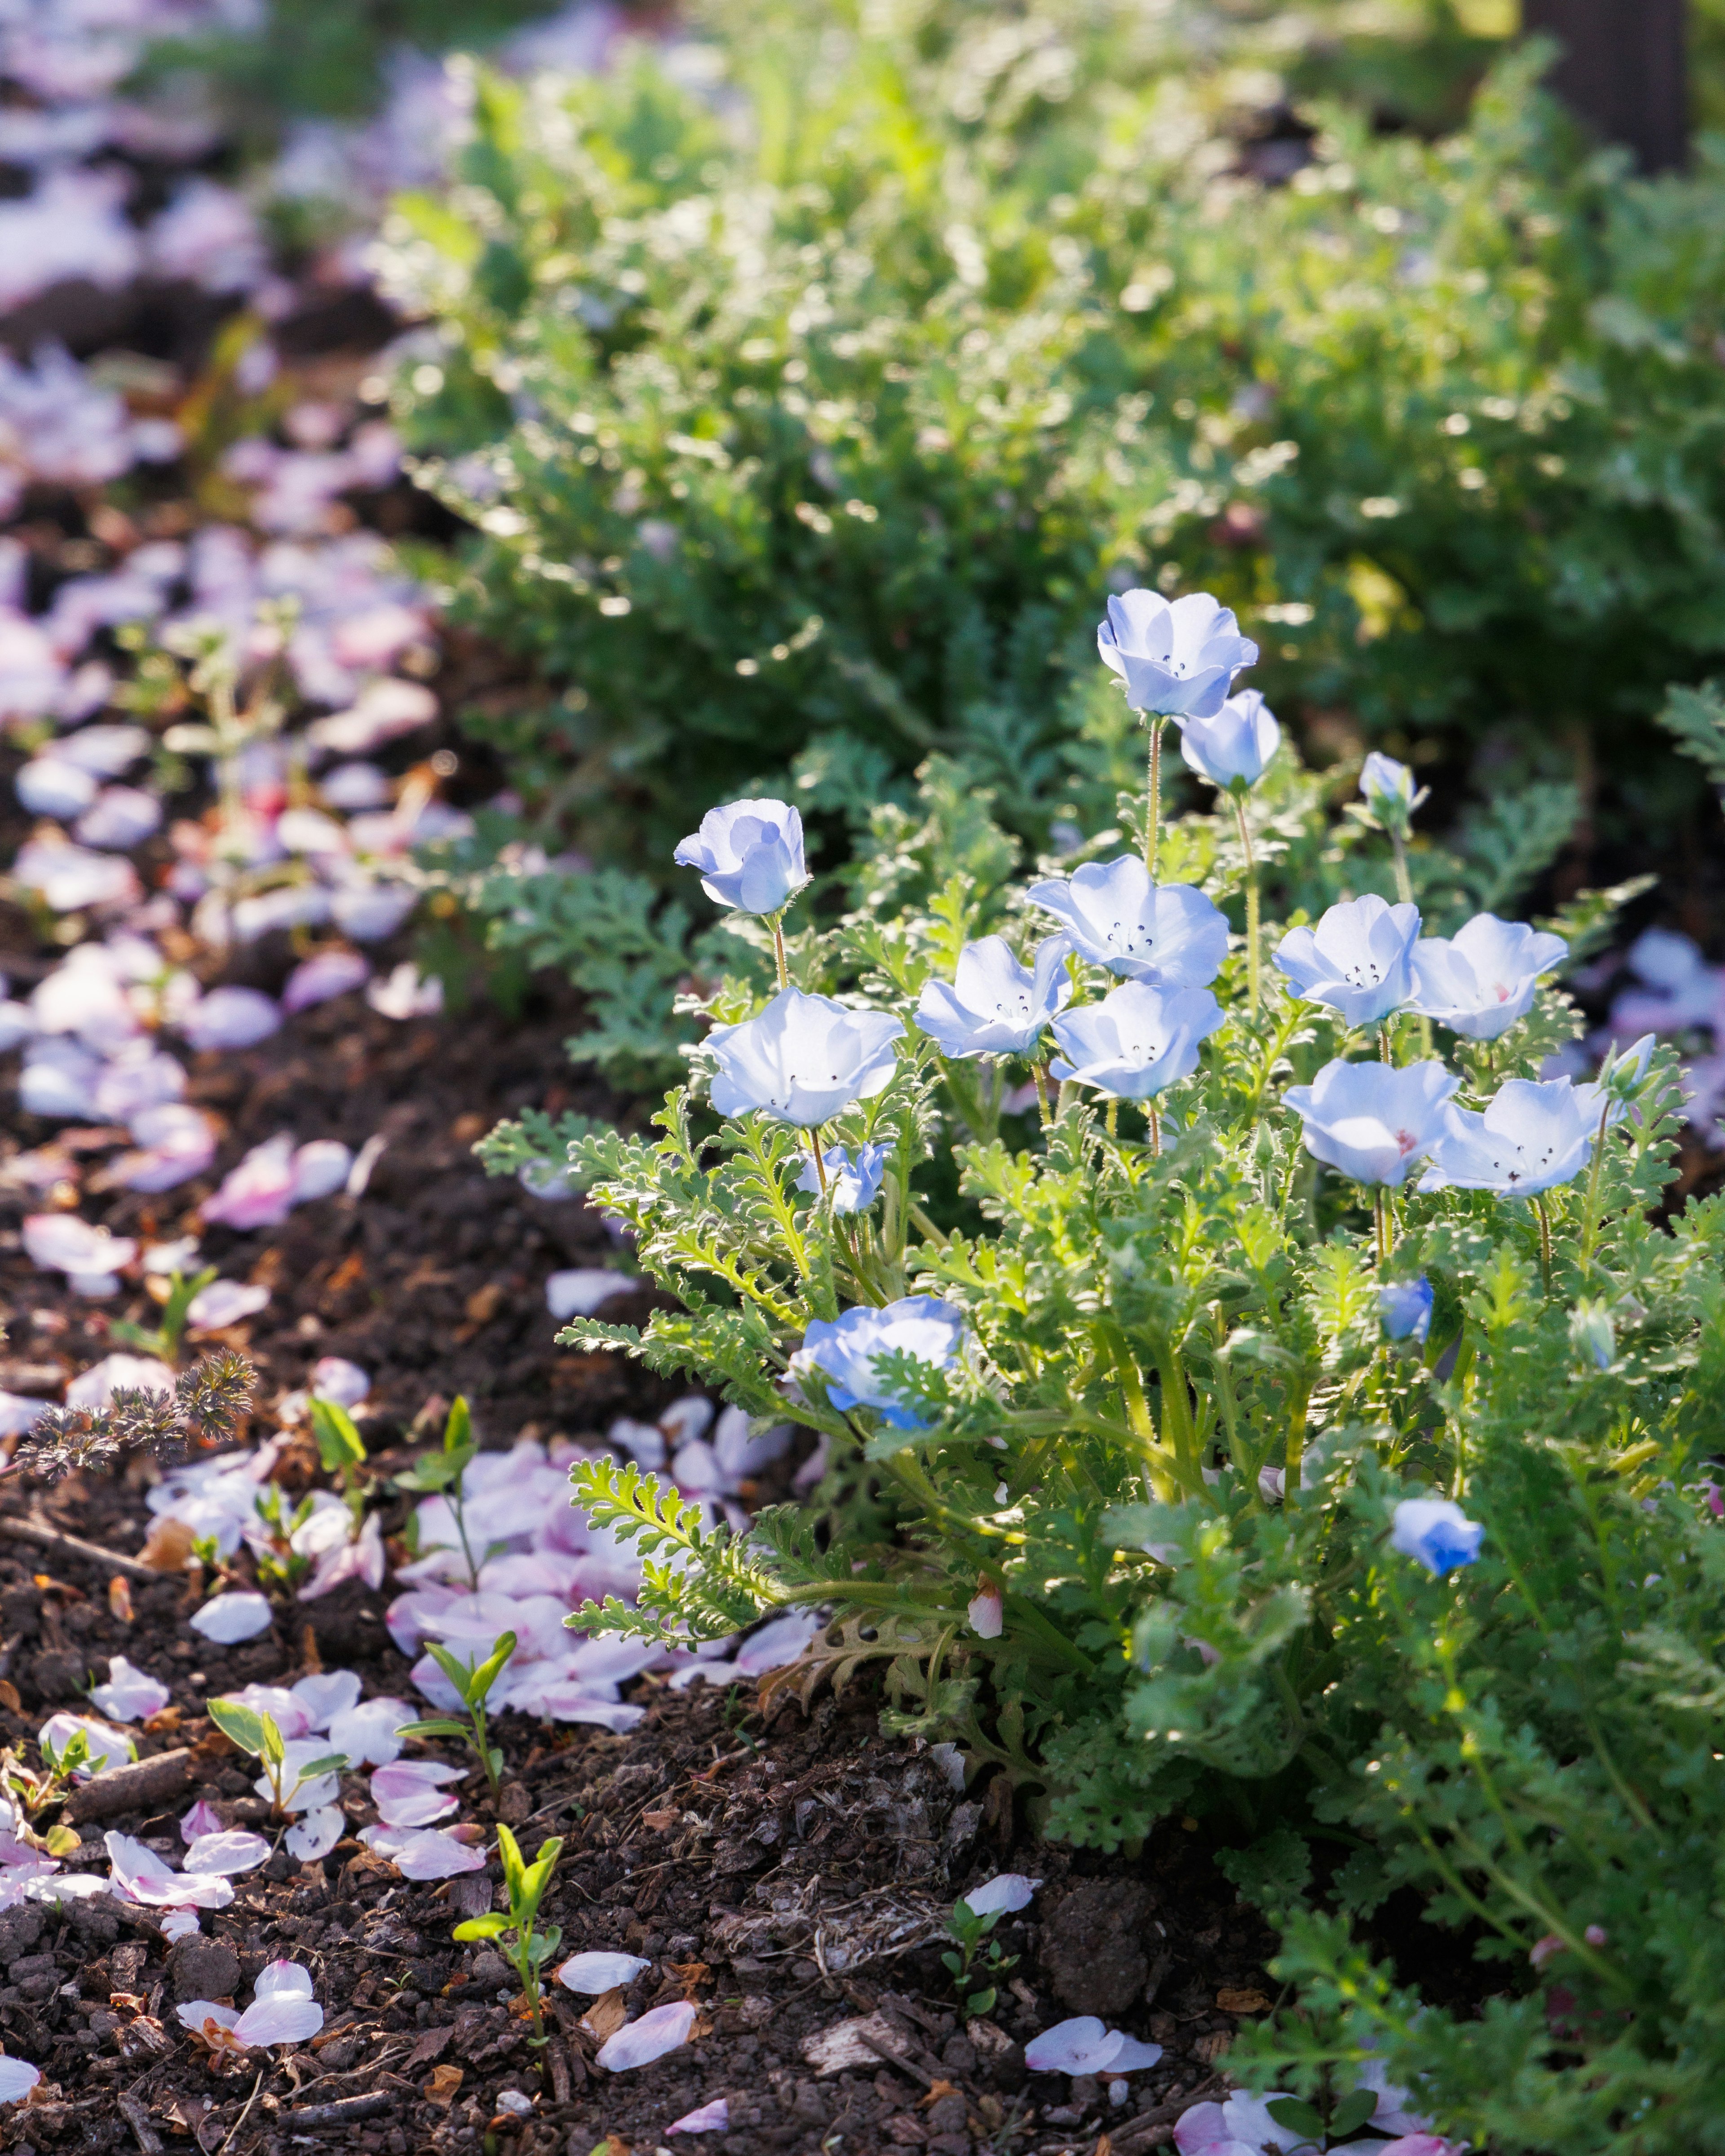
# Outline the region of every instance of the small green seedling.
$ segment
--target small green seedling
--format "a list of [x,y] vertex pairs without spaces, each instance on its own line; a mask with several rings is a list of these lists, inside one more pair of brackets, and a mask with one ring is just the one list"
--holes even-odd
[[212,1265],[188,1278],[177,1270],[168,1278],[168,1291],[156,1327],[146,1327],[124,1321],[115,1322],[110,1328],[110,1337],[121,1344],[136,1348],[172,1365],[177,1365],[190,1306],[198,1295],[218,1277],[218,1269]]
[[16,1838],[30,1846],[40,1846],[56,1858],[73,1853],[80,1844],[76,1829],[59,1824],[39,1834],[26,1822],[62,1799],[75,1772],[90,1763],[90,1748],[87,1733],[81,1729],[74,1732],[63,1748],[57,1751],[50,1739],[39,1743],[43,1768],[36,1772],[26,1767],[9,1748],[0,1753],[0,1789],[22,1817],[13,1830]]
[[290,1512],[285,1494],[279,1485],[272,1482],[263,1486],[254,1502],[254,1511],[270,1533],[270,1547],[258,1553],[257,1562],[260,1584],[295,1590],[312,1570],[312,1560],[291,1549],[291,1535],[311,1517],[313,1506],[308,1495]]
[[290,1816],[293,1799],[302,1788],[322,1776],[344,1770],[349,1763],[347,1754],[337,1752],[319,1757],[295,1770],[285,1762],[285,1746],[275,1718],[234,1700],[208,1701],[206,1710],[212,1722],[244,1752],[259,1760],[271,1790],[273,1815],[280,1820]]
[[441,1645],[428,1641],[426,1648],[455,1690],[469,1717],[468,1722],[441,1717],[412,1722],[398,1729],[398,1735],[457,1737],[468,1743],[483,1765],[494,1800],[498,1794],[503,1753],[489,1744],[485,1702],[493,1685],[514,1652],[518,1640],[514,1632],[505,1632],[494,1643],[490,1656],[478,1666],[462,1662]]
[[562,1940],[560,1927],[541,1932],[534,1928],[539,1906],[563,1845],[561,1836],[546,1840],[531,1866],[526,1863],[510,1828],[499,1825],[498,1839],[509,1902],[508,1914],[493,1912],[465,1922],[454,1928],[453,1939],[461,1943],[501,1938],[510,1930],[515,1933],[514,1944],[504,1949],[516,1970],[529,2005],[536,2046],[545,2043],[542,1999],[542,1970]]
[[948,1933],[957,1944],[942,1955],[942,1962],[952,1978],[961,2013],[966,2020],[988,2014],[997,2002],[998,1981],[1017,1964],[1018,1957],[1004,1955],[998,1940],[992,1937],[1003,1912],[995,1909],[978,1915],[962,1897],[955,1903],[948,1924]]
[[[480,1448],[473,1438],[470,1414],[465,1397],[458,1396],[449,1410],[440,1450],[423,1455],[406,1472],[393,1478],[393,1487],[407,1495],[444,1495],[454,1516],[471,1590],[477,1591],[479,1570],[491,1552],[490,1548],[476,1559],[468,1538],[462,1479],[466,1468]],[[415,1555],[429,1553],[430,1545],[422,1553],[416,1545]]]
[[1348,2139],[1372,2117],[1378,2105],[1378,2092],[1367,2088],[1358,2088],[1322,2108],[1294,2096],[1284,2096],[1270,2100],[1266,2108],[1276,2123],[1320,2148],[1336,2146]]
[[359,1430],[345,1409],[332,1402],[314,1396],[310,1403],[313,1431],[324,1470],[336,1477],[336,1484],[353,1514],[356,1533],[362,1520],[366,1496],[365,1486],[360,1472],[367,1459],[366,1448]]

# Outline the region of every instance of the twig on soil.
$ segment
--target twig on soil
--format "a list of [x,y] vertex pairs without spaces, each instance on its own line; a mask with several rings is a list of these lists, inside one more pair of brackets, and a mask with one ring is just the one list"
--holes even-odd
[[0,1533],[58,1555],[117,1572],[130,1579],[152,1584],[169,1576],[134,1558],[121,1555],[56,1529],[39,1517],[19,1518],[14,1516],[0,1516]]
[[283,2123],[299,2128],[346,2125],[377,2117],[395,2107],[401,2099],[395,2092],[378,2089],[328,2102],[297,2107],[280,2114]]
[[190,1784],[192,1753],[181,1748],[105,1770],[69,1792],[64,1807],[67,1821],[75,1823],[142,1808],[153,1809],[159,1799],[177,1796]]
[[142,2156],[162,2156],[164,2143],[150,2123],[146,2108],[134,2092],[122,2092],[116,2100],[116,2108],[130,2128]]
[[259,2093],[264,2076],[264,2070],[260,2070],[254,2082],[254,2087],[239,2116],[215,2153],[215,2156],[226,2156],[226,2152],[234,2141],[249,2113]]

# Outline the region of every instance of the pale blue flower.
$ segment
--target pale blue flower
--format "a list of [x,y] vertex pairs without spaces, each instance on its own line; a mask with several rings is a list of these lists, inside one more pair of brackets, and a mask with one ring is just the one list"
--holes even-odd
[[1414,944],[1411,960],[1414,988],[1411,1008],[1460,1034],[1478,1040],[1497,1040],[1525,1014],[1531,1004],[1539,978],[1568,955],[1565,939],[1518,922],[1507,922],[1488,913],[1475,916],[1450,939],[1422,938]]
[[1204,988],[1168,988],[1134,980],[1113,989],[1100,1001],[1068,1012],[1054,1022],[1054,1034],[1063,1059],[1050,1065],[1055,1078],[1080,1083],[1115,1097],[1144,1101],[1190,1075],[1198,1065],[1199,1044],[1224,1023],[1224,1014],[1214,994]]
[[1209,716],[1221,709],[1236,672],[1257,660],[1258,646],[1240,634],[1235,616],[1208,593],[1189,594],[1170,603],[1157,593],[1138,588],[1108,599],[1106,619],[1098,628],[1098,649],[1102,660],[1125,681],[1127,702],[1134,710],[1158,716]]
[[1248,688],[1230,697],[1213,716],[1175,716],[1181,732],[1183,757],[1189,767],[1223,790],[1246,790],[1256,784],[1280,744],[1281,727],[1259,691]]
[[803,1127],[817,1126],[857,1100],[878,1095],[890,1082],[896,1063],[893,1044],[905,1033],[901,1021],[888,1014],[854,1010],[832,998],[786,988],[754,1018],[737,1024],[715,1028],[707,1039],[719,1066],[711,1083],[711,1102],[721,1115],[732,1116],[757,1109],[783,1122]]
[[1305,1147],[1313,1156],[1362,1184],[1400,1187],[1409,1171],[1435,1143],[1443,1128],[1443,1105],[1461,1081],[1439,1061],[1430,1060],[1400,1067],[1375,1061],[1331,1061],[1320,1070],[1311,1086],[1289,1088],[1286,1103],[1302,1118]]
[[[892,1148],[890,1143],[870,1143],[860,1146],[854,1156],[841,1146],[828,1148],[822,1156],[834,1214],[851,1215],[868,1209],[880,1194]],[[800,1189],[819,1195],[821,1186],[812,1158],[804,1162],[798,1179]]]
[[1361,774],[1360,792],[1377,819],[1388,829],[1404,831],[1412,814],[1426,796],[1426,789],[1417,789],[1410,767],[1377,751],[1367,756]]
[[1414,1558],[1438,1578],[1477,1560],[1485,1531],[1483,1525],[1468,1520],[1460,1506],[1450,1500],[1429,1497],[1404,1500],[1395,1506],[1390,1543],[1394,1549]]
[[1567,1077],[1548,1081],[1507,1080],[1481,1114],[1447,1103],[1421,1189],[1454,1188],[1487,1190],[1503,1195],[1530,1197],[1571,1181],[1588,1165],[1597,1127],[1598,1111],[1593,1088],[1576,1089]]
[[1423,1345],[1429,1335],[1434,1308],[1434,1292],[1429,1279],[1422,1274],[1411,1281],[1384,1283],[1378,1290],[1379,1321],[1385,1338],[1395,1342],[1409,1339]]
[[817,1368],[826,1376],[828,1400],[842,1412],[860,1406],[872,1409],[891,1428],[912,1430],[927,1426],[915,1411],[886,1394],[875,1368],[879,1356],[900,1352],[941,1369],[951,1368],[958,1358],[965,1331],[963,1313],[951,1304],[932,1296],[910,1296],[879,1308],[858,1306],[833,1322],[814,1320],[806,1329],[803,1347],[792,1359],[792,1370]]
[[1374,894],[1328,907],[1315,928],[1302,927],[1290,931],[1277,948],[1274,960],[1302,999],[1333,1007],[1353,1026],[1369,1026],[1404,1006],[1413,993],[1411,955],[1421,921],[1417,907],[1407,902],[1392,906]]
[[1086,863],[1069,878],[1044,880],[1029,887],[1028,900],[1061,921],[1078,954],[1120,976],[1172,987],[1200,988],[1214,979],[1227,954],[1229,932],[1226,918],[1203,893],[1189,886],[1155,886],[1141,858],[1131,854],[1108,863]]
[[704,817],[698,832],[680,843],[673,856],[677,864],[696,868],[701,873],[703,891],[715,903],[753,915],[769,916],[779,912],[810,880],[805,865],[803,826],[798,809],[778,800],[749,798],[715,808]]
[[967,944],[959,955],[953,985],[932,980],[924,985],[915,1015],[916,1024],[947,1055],[956,1058],[1005,1055],[1029,1055],[1050,1019],[1069,1002],[1074,988],[1065,962],[1072,947],[1066,937],[1056,934],[1041,941],[1030,968],[1019,963],[1003,937],[992,935]]

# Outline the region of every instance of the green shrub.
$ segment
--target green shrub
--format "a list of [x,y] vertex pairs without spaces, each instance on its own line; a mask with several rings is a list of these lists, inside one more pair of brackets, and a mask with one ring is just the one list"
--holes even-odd
[[[985,933],[1026,952],[1050,916],[1027,892],[1023,851],[960,770],[929,768],[914,808],[875,807],[845,870],[797,900],[778,976],[774,922],[727,913],[728,972],[684,995],[712,1027],[643,1138],[537,1119],[496,1135],[495,1165],[567,1173],[634,1237],[636,1263],[675,1301],[640,1329],[585,1319],[559,1337],[699,1377],[757,1417],[818,1433],[826,1472],[809,1511],[768,1511],[739,1538],[655,1479],[603,1460],[576,1470],[576,1501],[644,1556],[639,1606],[587,1606],[586,1627],[714,1638],[773,1609],[826,1607],[816,1651],[839,1677],[872,1657],[886,1662],[891,1727],[958,1743],[968,1775],[1004,1772],[1049,1834],[1106,1849],[1142,1840],[1171,1810],[1214,1817],[1237,1880],[1281,1916],[1302,2010],[1255,2040],[1254,2071],[1326,2098],[1371,2043],[1450,2133],[1516,2149],[1708,2147],[1722,1994],[1712,1916],[1725,1793],[1712,1758],[1725,1557],[1707,1473],[1725,1404],[1725,1206],[1715,1199],[1660,1224],[1679,1104],[1670,1053],[1631,1055],[1584,1104],[1564,1178],[1534,1199],[1407,1179],[1373,1199],[1302,1144],[1307,1085],[1337,1060],[1376,1089],[1426,1056],[1425,1022],[1403,1006],[1378,1029],[1292,995],[1269,926],[1257,999],[1240,927],[1255,874],[1267,917],[1295,925],[1348,894],[1394,892],[1399,871],[1372,812],[1349,810],[1285,747],[1233,813],[1183,816],[1159,833],[1158,874],[1226,906],[1235,927],[1194,1062],[1145,1106],[1025,1060],[942,1053],[916,1014]],[[1475,2025],[1398,1989],[1348,1931],[1402,1885],[1420,1889],[1435,1922],[1475,1925],[1500,1996]],[[821,1120],[737,1076],[745,1021],[797,1019],[799,993],[837,998],[820,1020],[900,1036]],[[1499,1039],[1437,1036],[1471,1105],[1502,1096],[1579,1029],[1562,991],[1546,987]],[[1412,847],[1405,868],[1430,932],[1514,898],[1502,859]],[[1148,843],[1143,802],[1122,796],[1115,828],[1037,868],[1046,880]],[[1610,896],[1590,896],[1557,924],[1578,958],[1609,922]],[[1418,1539],[1420,1496],[1460,1502],[1449,1551]],[[1075,1012],[1127,992],[1070,952]],[[901,1346],[839,1354],[888,1309]],[[1347,1860],[1316,1884],[1306,1835]],[[1496,803],[1502,831],[1534,821],[1525,799]],[[1007,1088],[1031,1070],[1045,1112]],[[1566,1080],[1538,1097],[1570,1112]]]
[[1260,682],[1276,706],[1428,762],[1487,742],[1496,767],[1557,772],[1591,752],[1616,775],[1602,822],[1667,819],[1697,795],[1694,777],[1645,738],[1667,683],[1697,679],[1718,654],[1725,219],[1709,152],[1692,178],[1630,184],[1615,157],[1581,160],[1574,131],[1533,87],[1537,51],[1504,61],[1452,138],[1380,137],[1341,105],[1319,110],[1312,162],[1271,189],[1236,170],[1237,77],[1168,72],[1168,55],[1106,14],[1087,35],[1062,18],[923,18],[915,33],[858,34],[824,11],[817,23],[783,13],[709,48],[725,87],[680,88],[646,55],[603,81],[483,85],[478,136],[451,197],[403,202],[390,231],[387,279],[439,332],[403,370],[394,402],[428,484],[481,526],[458,583],[457,609],[531,659],[547,690],[485,720],[533,808],[604,860],[655,860],[716,794],[770,783],[816,813],[891,790],[931,750],[961,757],[995,791],[1002,820],[1040,841],[1063,816],[1094,826],[1124,777],[1119,708],[1096,692],[1089,657],[1093,591],[1106,582],[1215,589],[1266,648]]

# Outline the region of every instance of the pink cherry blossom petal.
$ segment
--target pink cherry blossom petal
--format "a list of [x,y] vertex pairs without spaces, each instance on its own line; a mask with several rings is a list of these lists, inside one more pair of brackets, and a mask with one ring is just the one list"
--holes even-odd
[[338,1805],[320,1805],[306,1810],[284,1836],[284,1845],[290,1853],[304,1862],[316,1861],[333,1849],[347,1830],[346,1817]]
[[110,1657],[108,1681],[92,1687],[90,1697],[93,1705],[121,1723],[147,1719],[168,1705],[172,1697],[170,1689],[146,1673],[137,1670],[122,1656]]
[[668,2133],[726,2133],[729,2128],[728,2098],[721,2096],[671,2123],[665,2130]]
[[1119,2032],[1107,2030],[1099,2017],[1077,2015],[1061,2021],[1034,2038],[1024,2048],[1025,2063],[1032,2072],[1058,2071],[1073,2075],[1099,2073],[1110,2066],[1123,2040]]
[[304,2042],[319,2033],[324,2025],[324,2010],[311,1999],[295,1996],[259,1997],[234,2025],[234,2035],[249,2048]]
[[609,2072],[621,2072],[648,2065],[685,2044],[698,2013],[692,2001],[674,2001],[654,2008],[612,2035],[597,2053],[596,2063]]
[[187,1327],[193,1332],[215,1331],[235,1323],[264,1309],[271,1299],[268,1287],[218,1279],[193,1297],[186,1312]]
[[459,1840],[449,1831],[428,1829],[414,1831],[394,1854],[395,1866],[403,1877],[417,1881],[428,1881],[485,1870],[486,1860],[483,1850]]
[[203,1834],[187,1846],[185,1861],[187,1871],[233,1876],[254,1870],[268,1861],[273,1847],[266,1837],[249,1831],[235,1830]]
[[444,1794],[440,1784],[465,1779],[466,1770],[424,1760],[399,1760],[377,1769],[371,1778],[371,1794],[384,1825],[399,1828],[427,1826],[459,1810],[459,1799]]
[[228,1591],[217,1594],[203,1604],[188,1621],[193,1629],[218,1645],[233,1645],[257,1636],[270,1628],[273,1614],[270,1603],[263,1594],[249,1591]]
[[973,1890],[967,1890],[962,1897],[973,1913],[980,1916],[995,1912],[1013,1913],[1028,1906],[1041,1881],[1024,1875],[1008,1873],[996,1876]]
[[195,2034],[203,2034],[208,2024],[213,2023],[218,2029],[232,2031],[240,2017],[238,2010],[212,2001],[200,1999],[180,2004],[176,2010],[177,2017],[186,2028]]
[[223,1821],[216,1809],[206,1800],[199,1799],[182,1818],[179,1825],[182,1838],[188,1845],[200,1836],[220,1833],[224,1830]]
[[620,1951],[589,1950],[572,1955],[555,1970],[557,1980],[567,1989],[579,1994],[597,1997],[610,1990],[627,1986],[652,1965],[649,1961]]
[[13,2103],[23,2101],[41,2080],[40,2070],[28,2061],[9,2056],[0,2056],[0,2103]]

